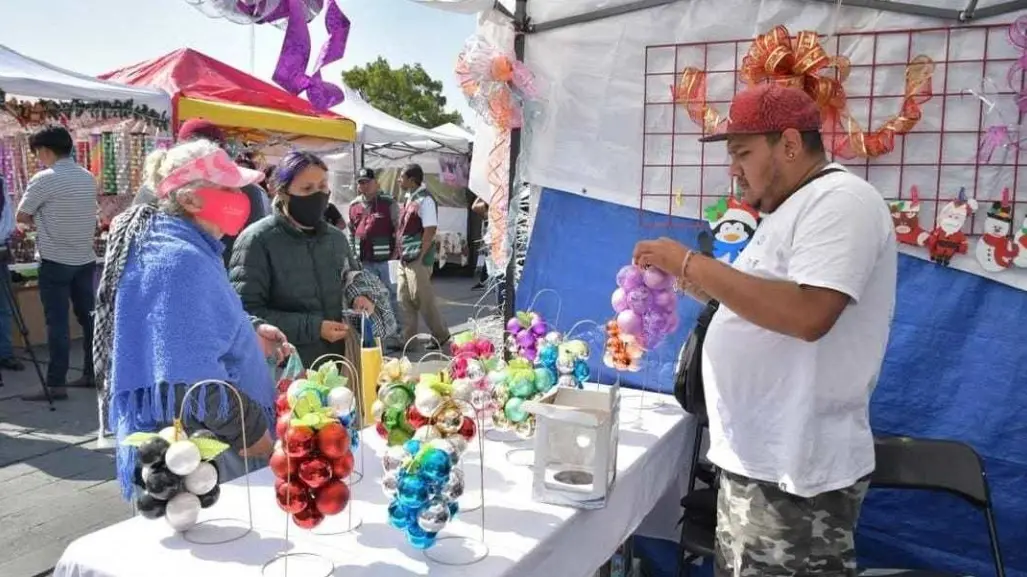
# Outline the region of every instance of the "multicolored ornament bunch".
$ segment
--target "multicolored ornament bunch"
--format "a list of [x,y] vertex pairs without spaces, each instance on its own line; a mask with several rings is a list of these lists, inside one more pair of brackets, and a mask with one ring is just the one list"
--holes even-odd
[[450,349],[454,357],[450,365],[450,371],[453,377],[454,396],[467,401],[474,407],[479,415],[486,416],[495,409],[487,376],[489,372],[505,367],[504,361],[495,355],[495,348],[492,342],[470,331],[453,336]]
[[552,379],[559,386],[575,388],[582,388],[591,375],[587,362],[590,355],[588,344],[584,341],[579,339],[564,340],[563,336],[556,332],[550,332],[546,336],[535,361],[536,367],[548,370]]
[[524,358],[514,358],[508,363],[507,368],[489,373],[494,403],[503,410],[497,410],[492,414],[493,423],[497,429],[514,431],[523,438],[533,437],[535,430],[535,418],[523,408],[523,402],[530,400],[536,400],[557,384],[557,377],[546,367],[535,368],[530,361]]
[[418,549],[428,549],[436,543],[437,535],[459,511],[458,500],[465,491],[464,475],[459,466],[462,451],[448,440],[438,438],[424,441],[411,440],[401,445],[389,447],[383,458],[384,479],[382,483],[385,493],[392,499],[388,507],[389,525],[404,531],[409,544]]
[[411,439],[416,429],[407,419],[407,414],[413,405],[415,388],[417,381],[411,376],[412,364],[406,357],[386,359],[383,364],[378,383],[378,397],[372,405],[372,413],[376,423],[376,432],[391,446],[400,445]]
[[622,267],[617,275],[617,288],[611,296],[611,303],[618,316],[607,324],[607,344],[603,363],[617,370],[637,371],[645,350],[650,350],[658,346],[668,334],[672,333],[678,327],[677,300],[673,290],[674,278],[653,267],[643,269],[633,264]]
[[355,420],[356,403],[353,392],[348,386],[348,379],[339,374],[337,363],[323,363],[317,370],[309,370],[303,378],[279,380],[277,402],[278,418],[276,433],[278,437],[269,465],[276,478],[275,489],[278,506],[290,515],[296,525],[305,529],[314,529],[327,517],[342,512],[350,501],[350,491],[346,481],[353,471],[354,459],[352,448],[356,446],[350,428]]
[[175,424],[156,433],[135,433],[125,438],[122,444],[137,447],[134,481],[137,490],[135,504],[138,511],[144,518],[153,519],[163,517],[174,530],[184,532],[195,525],[201,509],[213,506],[220,497],[219,471],[214,459],[230,446],[218,440],[211,431],[201,430],[188,437],[177,420]]
[[508,320],[506,325],[508,349],[512,355],[522,357],[532,362],[536,359],[538,349],[548,331],[548,326],[542,316],[535,312],[518,311],[515,316]]
[[463,413],[456,401],[470,405],[477,389],[470,378],[451,380],[449,372],[422,373],[415,385],[409,375],[411,366],[408,360],[389,359],[384,368],[388,384],[379,389],[379,398],[372,404],[372,411],[377,422],[376,430],[389,446],[401,445],[412,439],[422,441],[435,438],[447,439],[462,449],[477,434],[477,427],[473,418]]

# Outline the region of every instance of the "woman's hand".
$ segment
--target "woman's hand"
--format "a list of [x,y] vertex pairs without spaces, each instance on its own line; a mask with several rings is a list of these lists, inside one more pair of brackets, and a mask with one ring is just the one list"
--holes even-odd
[[375,309],[373,302],[365,296],[357,296],[353,302],[353,308],[357,311],[367,315],[373,314]]
[[335,343],[345,338],[348,334],[349,330],[349,326],[345,323],[334,321],[326,320],[321,322],[320,334],[322,339],[330,343]]
[[274,359],[275,363],[279,364],[291,355],[294,349],[283,332],[275,326],[267,324],[261,324],[256,329],[265,358]]

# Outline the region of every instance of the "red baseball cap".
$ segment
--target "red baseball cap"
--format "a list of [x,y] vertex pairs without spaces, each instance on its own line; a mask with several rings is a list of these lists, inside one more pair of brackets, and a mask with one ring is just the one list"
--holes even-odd
[[733,135],[747,135],[780,133],[787,129],[794,129],[800,132],[820,131],[822,125],[821,113],[816,103],[810,96],[800,89],[786,87],[771,82],[757,85],[746,89],[736,94],[731,102],[726,131],[701,138],[702,142],[722,141]]
[[180,142],[197,139],[204,139],[209,140],[219,145],[223,145],[225,141],[225,134],[218,126],[208,120],[200,118],[186,120],[181,126],[177,135],[177,140]]

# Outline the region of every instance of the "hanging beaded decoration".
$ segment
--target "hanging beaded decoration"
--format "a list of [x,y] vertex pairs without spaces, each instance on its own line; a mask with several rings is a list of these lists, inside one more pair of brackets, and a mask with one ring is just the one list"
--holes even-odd
[[90,147],[89,145],[90,156],[88,168],[95,178],[99,179],[102,175],[102,138],[100,134],[93,134],[89,136]]
[[116,179],[115,194],[126,194],[130,187],[130,164],[131,152],[129,138],[129,134],[122,130],[113,133],[116,155]]
[[116,194],[117,190],[117,157],[114,140],[114,135],[110,132],[104,132],[102,135],[102,144],[103,150],[101,174],[102,172],[102,189],[105,194]]

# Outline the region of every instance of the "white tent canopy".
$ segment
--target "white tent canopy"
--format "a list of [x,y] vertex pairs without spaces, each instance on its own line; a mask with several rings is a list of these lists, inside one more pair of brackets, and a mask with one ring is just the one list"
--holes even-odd
[[93,77],[66,70],[23,55],[0,44],[0,90],[12,96],[53,100],[114,101],[132,100],[136,105],[145,105],[158,112],[171,114],[171,99],[167,93],[156,89],[132,87],[100,80]]
[[468,142],[473,141],[474,135],[472,132],[464,128],[453,123],[448,123],[432,128],[434,132],[450,136],[462,138],[466,139]]
[[433,151],[465,154],[469,149],[470,138],[464,136],[441,133],[420,127],[393,117],[374,107],[361,96],[358,91],[344,85],[346,100],[333,110],[352,120],[357,124],[359,142],[364,145],[364,156],[378,156],[390,159],[400,159],[413,155]]

